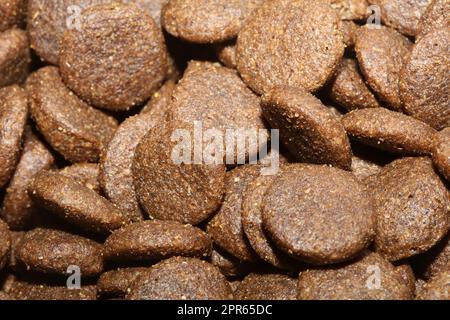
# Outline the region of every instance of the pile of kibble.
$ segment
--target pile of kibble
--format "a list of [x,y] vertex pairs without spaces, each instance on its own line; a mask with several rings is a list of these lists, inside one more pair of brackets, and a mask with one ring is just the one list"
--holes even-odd
[[[0,0],[0,300],[188,299],[243,300],[376,299],[450,299],[450,0],[110,0]],[[232,131],[258,132],[258,143],[242,152],[230,139],[211,141]]]

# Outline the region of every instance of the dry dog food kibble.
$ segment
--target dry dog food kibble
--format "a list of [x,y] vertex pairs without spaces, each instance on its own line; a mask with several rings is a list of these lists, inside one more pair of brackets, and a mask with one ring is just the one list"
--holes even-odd
[[218,44],[217,43],[215,47],[217,56],[221,63],[230,68],[236,69],[236,43],[235,39],[230,41]]
[[420,292],[417,297],[420,300],[450,300],[449,292],[450,290],[450,271],[446,270],[432,278],[429,282],[425,284],[423,289]]
[[242,261],[216,246],[214,246],[211,254],[210,261],[214,266],[218,267],[222,274],[228,277],[232,277],[241,276],[247,274],[251,269],[251,264]]
[[342,20],[361,20],[367,17],[369,12],[368,7],[368,2],[365,0],[325,0],[330,3],[332,8],[333,8],[339,12],[339,15]]
[[9,255],[11,243],[10,233],[7,224],[0,219],[0,270],[5,266],[9,258]]
[[425,12],[424,12],[418,25],[416,35],[416,39],[419,39],[426,34],[434,29],[444,28],[448,27],[448,22],[450,18],[450,1],[446,0],[431,0],[431,1]]
[[100,277],[97,283],[97,287],[98,291],[101,296],[112,297],[117,297],[124,298],[128,291],[131,285],[135,279],[146,272],[148,272],[149,268],[139,267],[133,268],[126,268],[108,271],[103,273]]
[[234,293],[235,299],[242,300],[296,300],[297,294],[297,280],[286,275],[276,274],[257,274],[253,273],[249,275],[239,284]]
[[22,24],[26,11],[27,0],[4,0],[0,2],[0,32],[11,28],[18,25]]
[[450,128],[446,128],[437,134],[436,135],[435,147],[433,151],[433,159],[434,163],[437,168],[448,181],[450,181]]
[[24,31],[17,29],[11,29],[0,33],[0,87],[9,85],[22,83],[26,78],[29,72],[31,59],[30,57],[29,42],[26,34]]
[[72,179],[92,190],[100,194],[101,190],[99,182],[99,178],[100,170],[98,164],[88,163],[77,163],[59,170],[59,174]]

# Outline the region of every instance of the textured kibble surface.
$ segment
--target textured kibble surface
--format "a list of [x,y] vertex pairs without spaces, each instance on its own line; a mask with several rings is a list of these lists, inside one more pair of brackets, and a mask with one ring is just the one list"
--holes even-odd
[[301,260],[316,264],[328,264],[347,260],[356,255],[370,243],[374,235],[375,215],[371,200],[367,195],[363,187],[350,172],[324,166],[298,164],[285,171],[275,180],[266,193],[263,206],[263,225],[278,246],[287,253]]
[[20,25],[23,21],[25,15],[27,0],[5,0],[0,3],[0,32],[11,28],[11,27]]
[[99,178],[100,170],[98,164],[90,163],[77,163],[63,168],[57,172],[63,176],[64,176],[72,179],[90,189],[96,191],[94,192],[101,193],[101,188],[99,182]]
[[235,299],[240,300],[296,300],[297,292],[297,279],[293,279],[286,275],[276,274],[250,274],[240,283],[234,293]]
[[193,258],[175,257],[164,261],[152,267],[147,274],[143,274],[137,278],[130,287],[129,292],[126,297],[129,300],[203,300],[207,299],[214,300],[226,300],[234,298],[231,289],[226,279],[219,271],[216,267],[204,261]]
[[31,60],[30,56],[29,43],[26,32],[18,29],[11,29],[0,33],[0,87],[15,84],[21,84],[26,78],[30,69],[30,64]]
[[437,168],[448,181],[450,181],[450,128],[446,128],[437,134],[435,138],[435,147],[433,151],[433,162]]
[[103,273],[100,277],[97,283],[97,289],[99,294],[103,296],[110,297],[124,297],[127,293],[131,285],[135,279],[146,272],[148,272],[149,268],[139,267],[133,268],[124,268],[115,270],[111,270]]
[[11,241],[9,229],[7,224],[1,220],[0,221],[0,270],[4,267],[9,258],[9,254],[11,243]]
[[450,2],[447,0],[431,0],[429,5],[425,11],[422,15],[417,27],[416,38],[419,39],[426,34],[434,29],[438,29],[448,27],[448,23],[450,16]]
[[418,300],[450,300],[450,294],[449,296],[450,286],[450,271],[448,269],[437,275],[427,283],[426,283],[424,287],[420,292],[417,297]]
[[369,13],[368,6],[368,2],[365,0],[325,0],[330,3],[331,7],[339,12],[339,15],[342,20],[361,20],[367,17]]

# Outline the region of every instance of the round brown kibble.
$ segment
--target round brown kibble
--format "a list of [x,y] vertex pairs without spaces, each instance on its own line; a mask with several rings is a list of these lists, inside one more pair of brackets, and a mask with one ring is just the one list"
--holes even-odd
[[396,271],[400,277],[403,282],[403,283],[407,285],[410,291],[411,296],[415,295],[415,290],[416,278],[414,272],[412,268],[409,264],[400,264],[395,267]]
[[15,26],[21,25],[25,16],[26,12],[27,0],[2,0],[0,3],[0,32],[7,30]]
[[379,149],[405,155],[426,155],[431,154],[434,146],[434,138],[436,131],[428,125],[409,116],[382,108],[373,108],[353,111],[343,117],[342,123],[350,137],[360,142]]
[[127,110],[145,101],[159,88],[167,73],[167,54],[162,33],[149,14],[134,5],[123,5],[115,3],[95,6],[84,11],[81,17],[82,29],[74,29],[66,31],[61,42],[60,55],[60,67],[62,76],[66,84],[83,99],[93,105],[109,110],[118,111]]
[[38,272],[49,274],[67,275],[69,266],[75,265],[79,267],[82,276],[86,277],[98,275],[103,271],[103,256],[102,245],[85,238],[60,231],[38,228],[26,233],[15,249],[15,256],[19,264],[26,266],[26,269]]
[[0,33],[0,87],[2,87],[14,84],[21,84],[27,77],[30,67],[31,59],[30,57],[29,42],[25,31],[17,29],[11,29]]
[[211,255],[210,259],[210,263],[219,268],[220,272],[224,275],[228,277],[232,277],[241,276],[247,274],[251,269],[251,265],[238,259],[225,251],[214,245]]
[[208,223],[207,231],[214,243],[232,255],[243,261],[251,262],[255,260],[256,256],[252,249],[244,232],[242,225],[242,210],[243,194],[249,183],[261,174],[261,167],[253,165],[245,165],[237,168],[228,173],[226,187],[227,192],[224,201],[220,210],[214,218]]
[[142,275],[137,278],[130,287],[128,295],[125,297],[129,300],[225,300],[232,299],[233,295],[229,283],[216,267],[204,261],[193,258],[174,257],[164,261],[152,267],[147,274]]
[[162,22],[165,30],[174,36],[183,40],[198,43],[211,43],[224,41],[236,37],[247,17],[259,6],[263,3],[263,0],[249,0],[245,1],[239,0],[205,0],[201,1],[181,0],[169,0],[167,5],[163,8],[162,17]]
[[360,20],[364,19],[369,15],[368,4],[366,0],[325,0],[329,2],[332,8],[338,11],[339,15],[342,20]]
[[234,294],[236,300],[296,300],[298,291],[297,280],[286,275],[276,274],[259,274],[253,273],[244,278],[235,291]]
[[100,295],[110,297],[119,297],[123,298],[127,293],[131,285],[136,278],[145,273],[149,271],[149,268],[139,267],[141,268],[126,268],[109,271],[102,274],[99,279],[97,283],[97,288]]
[[449,69],[448,56],[450,49],[450,45],[448,40],[450,37],[450,28],[437,29],[425,35],[414,46],[408,61],[403,68],[400,83],[400,93],[403,104],[403,110],[408,114],[427,123],[436,129],[440,130],[450,126],[450,108],[448,103],[450,100],[450,84],[448,80]]
[[351,170],[356,177],[361,181],[364,181],[365,179],[378,173],[381,171],[382,167],[380,164],[365,158],[358,156],[353,156],[352,161],[352,166]]
[[245,82],[257,93],[262,94],[266,92],[276,85],[285,86],[302,87],[308,91],[315,91],[324,85],[337,67],[344,53],[343,37],[340,30],[340,20],[335,11],[327,3],[320,1],[292,0],[281,0],[279,1],[267,1],[251,15],[239,34],[237,44],[237,67]]
[[39,212],[33,204],[27,192],[28,185],[32,179],[39,171],[49,169],[53,167],[55,159],[48,149],[29,128],[25,134],[23,151],[15,172],[7,189],[0,215],[8,224],[12,230],[27,230],[34,222],[35,215]]
[[60,169],[58,173],[64,176],[72,179],[83,185],[88,188],[100,194],[101,190],[99,183],[99,168],[98,164],[88,163],[78,163],[73,165],[65,167],[66,168]]
[[438,133],[435,138],[435,147],[433,151],[433,161],[436,167],[445,178],[450,182],[450,128],[446,128]]
[[79,289],[70,289],[66,286],[60,285],[45,284],[40,282],[24,280],[16,280],[12,285],[9,293],[14,299],[21,300],[38,300],[36,301],[53,300],[59,301],[66,300],[73,300],[77,301],[82,300],[96,300],[97,291],[95,286],[83,286]]
[[356,54],[360,68],[369,86],[383,103],[384,101],[389,108],[397,111],[401,110],[401,103],[399,95],[399,86],[400,72],[410,53],[411,44],[409,40],[394,30],[386,27],[374,28],[365,26],[358,29],[355,45]]
[[326,166],[300,164],[291,166],[288,170],[284,170],[268,189],[263,203],[263,226],[278,247],[287,253],[303,261],[321,265],[345,261],[353,257],[369,245],[373,237],[375,224],[375,215],[370,197],[352,173]]
[[4,267],[9,259],[9,255],[11,244],[11,238],[9,229],[6,223],[4,222],[0,219],[0,270]]
[[289,87],[276,87],[267,93],[264,97],[262,103],[262,107],[264,116],[273,129],[280,129],[280,139],[290,152],[294,156],[301,162],[324,164],[328,164],[345,169],[349,169],[351,165],[351,149],[349,141],[344,129],[339,120],[330,109],[323,105],[320,100],[309,93],[297,88]]
[[360,72],[358,65],[354,59],[344,59],[331,85],[330,92],[330,96],[333,101],[349,111],[357,109],[372,108],[381,107],[374,95],[367,86]]
[[402,33],[409,36],[415,36],[417,32],[419,22],[422,15],[432,0],[368,0],[369,4],[379,6],[381,10],[381,21],[388,26],[397,29]]
[[250,182],[244,191],[242,205],[242,225],[246,236],[255,252],[261,259],[278,268],[289,270],[295,270],[297,264],[291,259],[282,253],[270,240],[267,236],[263,228],[262,213],[262,206],[265,194],[267,190],[273,182],[276,176],[260,176]]
[[229,68],[236,69],[237,65],[236,64],[236,39],[234,39],[229,41],[217,44],[215,46],[216,53],[219,60],[224,65]]
[[[375,253],[370,253],[359,259],[348,264],[325,269],[309,270],[301,273],[299,277],[299,288],[298,299],[303,300],[406,300],[412,298],[410,290],[400,277],[394,266]],[[381,283],[377,283],[374,279],[376,274],[381,274]]]
[[158,117],[154,115],[154,111],[135,116],[128,119],[121,124],[114,136],[102,154],[100,165],[100,180],[104,194],[107,198],[121,210],[122,214],[126,216],[133,222],[142,221],[144,218],[144,214],[141,209],[137,198],[134,186],[132,167],[137,146],[142,139],[148,132],[152,128],[158,123],[164,120],[163,116]]
[[450,196],[444,184],[434,170],[430,158],[401,158],[384,167],[381,173],[377,177],[372,186],[371,191],[374,196],[374,200],[377,217],[377,223],[375,243],[376,250],[391,261],[397,261],[427,251],[445,236],[450,227],[450,218],[448,214]]
[[111,260],[127,261],[140,260],[160,260],[175,256],[189,256],[202,258],[210,255],[212,247],[211,241],[207,234],[201,230],[190,225],[184,225],[178,222],[153,220],[135,223],[113,232],[108,238],[105,243],[105,256]]
[[28,116],[28,101],[26,91],[15,85],[0,89],[0,188],[3,188],[9,181],[13,175],[19,160],[20,154],[22,147],[22,140],[25,130],[26,123]]
[[92,190],[78,182],[72,179],[55,172],[43,171],[34,177],[33,181],[28,187],[28,193],[34,202],[72,224],[85,230],[105,234],[120,228],[129,222],[116,207]]
[[448,22],[450,18],[450,0],[431,0],[429,5],[423,14],[419,22],[417,27],[416,38],[416,42],[422,37],[431,31],[435,29],[446,28],[448,27]]
[[420,292],[417,297],[418,300],[450,300],[450,270],[446,270],[438,274],[428,282],[426,283],[424,287]]
[[118,125],[115,119],[91,107],[75,96],[63,83],[56,67],[45,67],[31,75],[27,81],[27,88],[30,98],[31,112],[38,128],[48,143],[66,159],[72,162],[97,162],[101,151],[111,139]]

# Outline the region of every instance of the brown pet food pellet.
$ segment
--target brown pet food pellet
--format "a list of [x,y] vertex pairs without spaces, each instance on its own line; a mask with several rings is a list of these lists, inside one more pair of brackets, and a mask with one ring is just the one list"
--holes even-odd
[[2,0],[0,3],[0,32],[4,31],[11,28],[15,26],[21,25],[25,16],[26,10],[27,0]]
[[[404,283],[393,265],[375,253],[370,253],[361,258],[346,265],[324,269],[310,270],[301,273],[299,277],[299,288],[298,299],[303,300],[403,300],[412,298],[408,285]],[[381,283],[379,285],[371,279],[377,271],[379,271]]]
[[314,91],[323,86],[338,66],[344,52],[343,36],[340,30],[340,20],[335,11],[327,3],[320,1],[294,0],[281,0],[279,1],[267,1],[253,13],[239,33],[237,44],[237,67],[245,82],[257,93],[262,94],[266,92],[276,85],[285,86],[302,87],[309,91]]
[[15,256],[18,262],[23,265],[29,270],[49,274],[67,275],[68,267],[72,265],[76,265],[80,268],[81,276],[86,277],[98,275],[103,271],[103,250],[102,245],[85,238],[60,231],[38,228],[26,233],[16,248],[15,252]]
[[263,207],[263,225],[277,246],[287,253],[301,260],[320,265],[340,262],[350,259],[367,247],[373,238],[375,225],[375,214],[371,199],[365,190],[352,173],[326,166],[302,164],[292,166],[280,174],[269,188],[265,196]]
[[236,37],[246,19],[264,0],[249,0],[245,1],[239,0],[205,0],[201,1],[181,0],[169,0],[168,4],[163,8],[162,17],[162,22],[165,30],[174,36],[190,42],[201,43],[211,43],[224,41]]
[[0,33],[0,87],[16,84],[21,84],[27,77],[30,67],[31,59],[30,57],[29,42],[25,31],[17,29],[11,29]]
[[226,276],[229,277],[241,276],[247,274],[251,269],[251,265],[238,259],[225,251],[216,246],[214,246],[211,254],[210,261],[214,266],[218,267],[221,273]]
[[235,291],[234,294],[236,300],[297,300],[298,287],[297,280],[286,275],[276,274],[259,274],[253,273],[244,278]]
[[214,218],[208,223],[207,231],[214,243],[229,253],[243,261],[251,262],[255,260],[256,256],[251,247],[245,235],[242,225],[242,210],[243,194],[249,183],[255,178],[260,175],[261,167],[252,165],[248,165],[239,167],[228,173],[226,187],[227,192],[224,201],[220,210]]
[[3,188],[9,181],[13,175],[19,160],[22,147],[22,138],[24,134],[28,115],[28,99],[25,91],[18,86],[14,85],[0,89],[0,188]]
[[432,0],[368,0],[369,4],[379,6],[381,10],[381,21],[388,26],[398,30],[405,35],[412,36],[416,35],[419,22],[422,15]]
[[84,11],[81,17],[82,29],[74,29],[66,31],[61,42],[60,57],[60,65],[62,77],[67,85],[82,98],[93,105],[106,109],[116,111],[127,110],[145,101],[159,88],[167,73],[167,54],[162,33],[149,14],[134,5],[123,5],[115,3],[95,6]]
[[422,257],[426,263],[426,266],[424,274],[425,278],[431,278],[443,271],[450,269],[450,232],[440,243],[435,246]]
[[450,128],[446,128],[436,134],[435,141],[435,147],[433,151],[433,161],[436,167],[445,178],[450,182]]
[[419,293],[417,297],[418,300],[450,300],[450,270],[442,272],[438,274],[428,282],[426,283],[424,287]]
[[410,291],[412,297],[415,293],[415,288],[416,278],[414,272],[412,268],[409,264],[401,264],[395,267],[396,271],[400,277],[403,282],[403,283],[407,285]]
[[184,225],[178,222],[153,220],[134,223],[113,232],[108,238],[105,243],[105,255],[107,259],[112,260],[126,261],[141,260],[160,260],[175,256],[206,257],[210,255],[212,248],[212,242],[205,232],[197,228],[190,225]]
[[330,97],[333,101],[349,111],[357,109],[372,108],[381,107],[374,95],[367,86],[360,72],[357,62],[352,59],[344,59],[341,64],[331,85],[330,92]]
[[242,226],[249,242],[254,250],[260,258],[272,265],[281,269],[294,270],[296,269],[296,263],[291,259],[282,253],[270,240],[267,236],[263,228],[262,215],[262,205],[266,191],[270,187],[276,176],[260,176],[249,183],[243,193],[242,210]]
[[344,129],[339,120],[321,101],[309,93],[297,88],[289,87],[276,87],[267,93],[263,98],[262,107],[264,116],[273,129],[280,129],[280,139],[290,152],[293,155],[301,162],[305,162],[321,164],[328,164],[345,169],[349,169],[351,165],[351,149],[349,141]]
[[361,157],[357,156],[353,156],[352,161],[352,165],[351,170],[356,177],[360,180],[362,181],[369,177],[379,173],[381,171],[382,167],[382,166],[377,163]]
[[399,95],[399,86],[400,72],[410,53],[411,44],[409,40],[394,30],[386,27],[374,28],[367,26],[359,28],[356,36],[355,49],[361,71],[370,87],[382,102],[386,103],[388,108],[399,111],[401,108],[401,103]]
[[376,250],[391,261],[397,261],[427,251],[443,238],[450,228],[449,205],[450,196],[444,184],[434,170],[430,158],[401,158],[384,167],[382,171],[378,174],[371,191],[374,196],[375,207],[377,214],[377,223],[375,243]]
[[45,285],[47,284],[37,283],[30,281],[24,281],[18,280],[13,283],[9,292],[9,295],[18,300],[36,300],[40,301],[49,300],[96,300],[97,291],[95,286],[82,286],[81,289],[70,289],[65,286]]
[[6,223],[4,222],[0,219],[0,271],[5,266],[9,258],[9,254],[11,245],[11,238],[9,229]]
[[413,47],[409,60],[405,65],[402,71],[400,83],[400,93],[404,111],[408,114],[427,123],[436,129],[439,130],[450,126],[450,109],[449,105],[450,97],[450,84],[448,80],[449,69],[448,54],[450,50],[450,44],[448,40],[450,37],[450,28],[448,27],[431,31],[423,37]]
[[20,268],[16,258],[16,250],[17,246],[22,240],[26,233],[27,232],[21,231],[11,231],[10,235],[11,237],[11,247],[9,260],[8,265],[8,270],[16,271],[20,271]]
[[226,279],[217,268],[207,262],[194,258],[175,257],[164,261],[152,267],[147,274],[139,276],[133,283],[126,298],[129,300],[226,300],[234,298],[231,289]]
[[224,65],[229,68],[235,69],[237,68],[236,57],[236,40],[234,39],[229,41],[217,44],[215,46],[216,53],[219,60]]
[[98,293],[102,296],[115,297],[119,297],[123,298],[129,291],[131,285],[136,278],[143,274],[149,271],[149,268],[140,267],[138,268],[126,268],[109,271],[102,274],[99,279],[97,283],[97,287]]
[[155,117],[159,116],[163,116],[166,114],[169,105],[171,101],[172,95],[175,89],[176,85],[173,80],[168,80],[158,91],[154,93],[152,97],[144,108],[140,114],[153,113]]
[[115,119],[91,107],[78,98],[64,86],[57,68],[53,67],[45,67],[30,76],[27,81],[27,88],[30,97],[31,111],[33,117],[39,130],[51,146],[68,160],[72,162],[96,162],[102,149],[107,145],[118,126]]
[[353,48],[355,43],[356,34],[359,27],[359,26],[352,21],[342,21],[341,24],[341,30],[343,35],[344,43],[347,49],[348,48]]
[[137,146],[150,129],[160,122],[164,121],[163,115],[159,116],[155,116],[153,109],[151,112],[135,116],[128,119],[120,125],[114,136],[102,154],[100,162],[100,180],[103,192],[108,199],[119,208],[123,215],[127,216],[133,222],[141,221],[145,218],[138,201],[134,186],[132,167]]
[[72,179],[64,176],[55,172],[44,171],[37,174],[28,188],[28,192],[31,198],[40,206],[76,226],[88,231],[96,232],[105,234],[120,228],[129,222],[115,206],[92,190]]
[[360,142],[379,149],[399,154],[408,155],[427,155],[432,153],[434,145],[434,138],[436,131],[427,124],[406,115],[383,108],[373,108],[353,111],[343,117],[342,123],[350,137]]
[[99,178],[100,170],[98,164],[90,163],[77,163],[62,169],[57,172],[63,176],[64,176],[72,179],[83,185],[88,188],[98,193],[102,191],[99,182]]
[[15,172],[7,189],[0,215],[8,224],[12,230],[25,230],[33,224],[35,214],[37,214],[37,209],[33,204],[27,192],[28,185],[32,179],[39,171],[49,169],[53,167],[55,159],[48,149],[30,129],[25,134],[23,151]]
[[416,42],[422,37],[431,31],[435,29],[448,28],[448,25],[450,17],[450,0],[432,0],[430,4],[425,11],[422,16],[417,27],[416,38]]
[[137,4],[137,5],[143,9],[148,10],[148,11],[158,26],[161,25],[161,20],[162,10],[165,5],[170,1],[168,0],[125,0],[128,2]]
[[139,201],[146,213],[152,218],[163,220],[171,220],[196,225],[208,218],[219,209],[223,198],[226,169],[224,165],[215,166],[187,165],[180,166],[174,163],[172,157],[172,152],[175,145],[170,139],[174,130],[166,122],[150,130],[138,145],[133,165],[134,184]]
[[368,7],[368,2],[365,0],[327,0],[330,4],[332,8],[338,11],[339,15],[342,20],[360,20],[364,19],[368,16],[369,12]]

